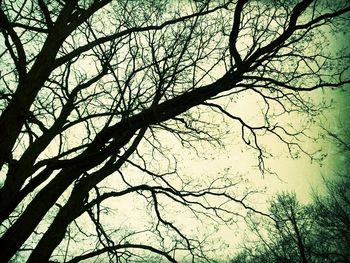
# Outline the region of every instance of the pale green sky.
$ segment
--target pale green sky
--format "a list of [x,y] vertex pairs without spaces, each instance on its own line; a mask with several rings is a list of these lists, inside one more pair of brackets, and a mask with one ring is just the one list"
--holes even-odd
[[[307,133],[317,140],[306,139],[302,144],[305,149],[311,152],[318,150],[328,155],[321,161],[311,161],[309,157],[303,153],[299,159],[293,159],[288,155],[282,142],[265,140],[264,143],[269,144],[274,155],[266,160],[266,166],[278,175],[268,174],[262,175],[257,167],[256,151],[247,148],[242,141],[238,126],[237,133],[232,132],[224,139],[225,149],[208,147],[204,146],[198,150],[207,158],[200,158],[190,151],[182,149],[178,159],[180,174],[187,175],[197,182],[213,179],[225,175],[232,178],[237,178],[237,182],[242,179],[237,185],[235,193],[239,196],[247,190],[256,190],[261,192],[250,196],[247,200],[252,206],[262,210],[267,210],[267,201],[280,191],[295,191],[299,200],[303,203],[309,203],[312,199],[311,195],[313,190],[322,191],[323,177],[330,178],[346,165],[347,159],[330,138],[319,136],[325,132],[320,125],[334,133],[338,133],[344,130],[350,123],[347,118],[350,112],[350,89],[334,90],[316,91],[311,94],[316,101],[326,100],[333,106],[325,110],[318,116],[316,121]],[[229,244],[226,251],[229,255],[241,241],[240,239],[244,232],[244,223],[240,223],[220,228],[211,236]],[[183,223],[194,227],[193,223],[183,218]],[[237,207],[237,212],[245,213]],[[206,227],[210,231],[210,222]],[[296,122],[302,122],[302,119],[297,119]],[[173,142],[173,149],[177,143]],[[240,109],[243,111],[248,109]]]

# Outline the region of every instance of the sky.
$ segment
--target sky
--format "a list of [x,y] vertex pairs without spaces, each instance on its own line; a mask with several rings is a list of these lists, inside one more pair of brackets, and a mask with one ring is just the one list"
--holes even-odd
[[[320,150],[328,155],[321,161],[311,161],[309,157],[304,155],[297,159],[292,159],[284,150],[284,145],[280,142],[271,142],[274,155],[266,160],[266,164],[277,174],[261,174],[256,166],[257,162],[254,150],[244,150],[244,145],[239,146],[241,139],[237,134],[232,134],[225,139],[226,148],[209,149],[206,158],[198,158],[195,154],[188,152],[183,152],[182,156],[177,157],[184,174],[190,174],[194,180],[212,179],[225,174],[230,177],[237,177],[238,184],[236,190],[239,197],[245,190],[257,191],[246,200],[253,207],[265,212],[267,211],[268,202],[273,196],[282,191],[290,191],[295,192],[299,201],[306,204],[312,201],[312,195],[313,191],[323,192],[323,178],[334,178],[334,174],[346,165],[347,158],[329,138],[320,136],[325,132],[319,125],[335,133],[344,131],[346,127],[350,127],[346,117],[350,112],[350,89],[343,90],[330,90],[317,94],[316,98],[329,100],[333,106],[320,114],[310,133],[318,139],[316,141],[306,140],[303,146],[311,151]],[[210,220],[205,226],[208,232],[213,230],[212,238],[227,244],[224,249],[220,249],[220,254],[229,256],[241,246],[242,239],[246,233],[244,222],[239,220],[228,226],[219,227],[216,232],[210,226]],[[237,207],[237,211],[244,215],[244,211]],[[183,219],[184,225],[187,219]],[[194,225],[188,221],[188,225]]]
[[[301,154],[300,158],[294,159],[287,153],[282,142],[265,140],[264,142],[270,146],[273,155],[265,160],[265,165],[277,174],[261,173],[257,168],[256,151],[246,148],[238,134],[233,127],[224,140],[225,148],[215,148],[204,146],[200,149],[206,157],[201,158],[192,152],[182,151],[182,155],[177,157],[184,174],[191,174],[192,178],[199,180],[206,178],[215,178],[224,174],[230,177],[236,176],[240,182],[237,186],[237,195],[241,194],[246,190],[257,191],[247,199],[249,204],[262,211],[267,211],[268,201],[281,191],[288,191],[295,192],[298,200],[305,204],[312,202],[312,195],[315,191],[324,193],[324,179],[333,179],[338,171],[346,168],[349,156],[342,152],[330,137],[326,135],[325,129],[336,134],[343,134],[350,129],[350,122],[348,118],[350,111],[350,84],[342,89],[327,89],[314,91],[309,94],[315,102],[325,101],[330,107],[319,113],[307,134],[315,140],[305,138],[301,145],[310,152],[316,152],[317,157],[323,156],[322,160],[315,161],[305,154]],[[241,220],[228,227],[220,227],[213,236],[229,245],[226,247],[228,255],[240,247],[246,226]],[[346,43],[347,36],[336,40],[334,46],[328,47],[335,49],[343,47]],[[255,114],[254,109],[249,103],[245,103],[246,106],[238,105],[240,110],[246,112],[251,110],[251,116]],[[300,118],[291,121],[296,123],[305,121]]]

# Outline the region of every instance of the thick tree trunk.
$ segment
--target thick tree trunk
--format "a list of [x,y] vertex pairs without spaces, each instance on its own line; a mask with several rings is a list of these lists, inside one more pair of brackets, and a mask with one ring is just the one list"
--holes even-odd
[[[22,189],[24,182],[34,173],[33,166],[37,158],[45,149],[56,135],[59,133],[67,118],[74,107],[73,101],[74,95],[72,95],[67,104],[63,108],[59,116],[53,126],[49,129],[31,145],[28,148],[18,162],[12,165],[9,170],[4,184],[0,191],[0,223],[10,215],[17,206],[29,192],[33,191],[42,181],[49,177],[53,170],[47,168],[34,178],[31,181],[31,187],[26,186],[26,190]],[[30,187],[31,191],[28,191]]]
[[39,242],[28,259],[27,263],[48,262],[53,251],[60,243],[63,239],[65,235],[68,225],[83,212],[82,208],[85,195],[85,192],[73,191],[69,199],[63,208],[61,208],[59,212],[56,216],[54,220]]
[[69,186],[80,173],[77,169],[66,169],[60,173],[46,186],[40,191],[30,203],[22,214],[18,219],[6,232],[0,239],[0,262],[8,262],[32,233],[48,211],[55,203],[60,196]]
[[49,169],[46,169],[43,171],[24,188],[19,191],[19,189],[14,190],[11,192],[12,189],[9,187],[3,187],[0,192],[0,223],[1,223],[10,216],[10,215],[16,208],[24,198],[36,188],[40,183],[46,179],[52,174],[53,170]]
[[118,161],[113,164],[107,165],[97,171],[82,179],[75,185],[70,197],[66,204],[58,213],[47,231],[41,239],[29,258],[27,263],[32,262],[34,263],[39,262],[47,262],[55,248],[60,244],[70,223],[84,212],[83,206],[84,204],[84,199],[92,188],[109,175],[121,167],[129,156],[136,150],[146,131],[146,128],[142,128],[128,149]]
[[[0,239],[0,262],[6,262],[11,259],[11,258],[32,233],[45,215],[61,195],[82,173],[99,164],[110,154],[109,151],[99,151],[100,147],[99,138],[95,139],[96,145],[92,143],[83,156],[77,159],[77,164],[64,169],[51,180],[50,183],[41,190],[30,203],[22,214],[18,219],[6,232]],[[124,131],[119,133],[118,139],[120,139],[114,143],[112,149],[106,148],[108,150],[118,150],[131,140],[134,134],[135,130],[125,130],[124,124],[119,128]],[[90,156],[91,152],[94,155]]]

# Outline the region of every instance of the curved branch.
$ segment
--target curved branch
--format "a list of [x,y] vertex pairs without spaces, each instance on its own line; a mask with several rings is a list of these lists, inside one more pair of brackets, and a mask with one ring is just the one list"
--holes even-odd
[[136,244],[120,244],[114,246],[108,247],[101,249],[76,257],[71,260],[67,261],[67,263],[74,263],[79,262],[83,260],[91,258],[113,250],[128,249],[138,249],[147,250],[160,255],[166,258],[169,262],[176,263],[178,262],[166,252],[162,251],[158,249],[148,245]]

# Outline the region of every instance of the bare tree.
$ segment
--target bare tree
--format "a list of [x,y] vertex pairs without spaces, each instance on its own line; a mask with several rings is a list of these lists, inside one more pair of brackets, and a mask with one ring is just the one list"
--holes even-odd
[[[3,183],[0,192],[0,218],[2,223],[0,261],[5,262],[17,255],[26,258],[28,262],[43,262],[52,259],[75,262],[104,255],[117,262],[133,258],[137,260],[148,252],[162,257],[172,262],[176,261],[175,251],[186,251],[191,260],[206,260],[201,239],[188,237],[166,211],[169,201],[195,214],[227,223],[238,213],[229,206],[233,203],[254,211],[244,203],[245,197],[232,194],[237,182],[226,176],[220,177],[204,186],[185,179],[176,169],[176,161],[167,150],[164,141],[170,134],[186,147],[195,147],[195,141],[208,141],[219,145],[223,134],[212,117],[219,114],[231,125],[238,124],[241,138],[246,145],[256,150],[259,168],[265,172],[264,159],[268,154],[259,138],[263,136],[273,136],[283,142],[293,156],[304,150],[297,141],[311,122],[294,129],[279,118],[282,113],[291,116],[304,113],[310,119],[320,108],[308,102],[305,92],[323,88],[337,88],[349,83],[348,53],[333,54],[326,49],[332,33],[344,30],[350,8],[345,2],[313,1],[230,1],[169,1],[55,0],[20,1],[2,0],[0,13],[1,43],[1,71],[0,164]],[[113,210],[106,205],[110,200],[118,200],[125,196],[136,196],[144,201],[152,219],[145,230],[140,232],[108,228],[103,216]],[[245,116],[231,112],[229,107],[247,94],[254,95],[260,106],[253,121]],[[84,238],[95,242],[86,245],[83,252],[70,249],[73,245],[78,246]],[[82,228],[85,218],[95,229],[95,233]],[[143,175],[142,179],[136,179],[133,170]]]
[[324,182],[326,190],[326,195],[315,191],[313,198],[313,216],[316,220],[317,223],[314,231],[315,239],[324,242],[318,242],[314,250],[314,254],[325,259],[324,261],[333,262],[350,262],[350,254],[348,248],[350,245],[350,193],[349,189],[350,183],[349,165],[350,159],[349,160],[350,148],[349,131],[344,124],[344,129],[341,133],[327,132],[345,158],[344,167],[340,167],[336,174],[329,178],[325,177]]
[[317,262],[312,260],[310,247],[314,241],[311,234],[313,229],[313,219],[308,207],[300,204],[297,200],[294,193],[279,193],[271,202],[269,209],[269,217],[262,218],[252,217],[249,222],[249,226],[258,239],[252,241],[234,258],[232,262],[301,262],[305,263],[310,262]]
[[[349,160],[347,157],[345,169],[340,168],[336,176],[328,175],[324,180],[326,191],[322,193],[318,192],[314,193],[312,202],[307,205],[303,205],[298,202],[295,194],[291,193],[282,193],[277,195],[271,202],[269,210],[270,217],[257,217],[253,215],[249,223],[250,228],[256,235],[257,239],[251,239],[243,249],[233,258],[232,262],[257,262],[261,263],[274,262],[307,262],[311,263],[326,262],[334,263],[339,262],[345,263],[350,262],[350,255],[348,249],[350,242],[350,197],[349,186],[350,180],[348,166]],[[345,134],[337,134],[327,131],[328,135],[332,138],[340,151],[348,157],[350,150],[347,130]]]

